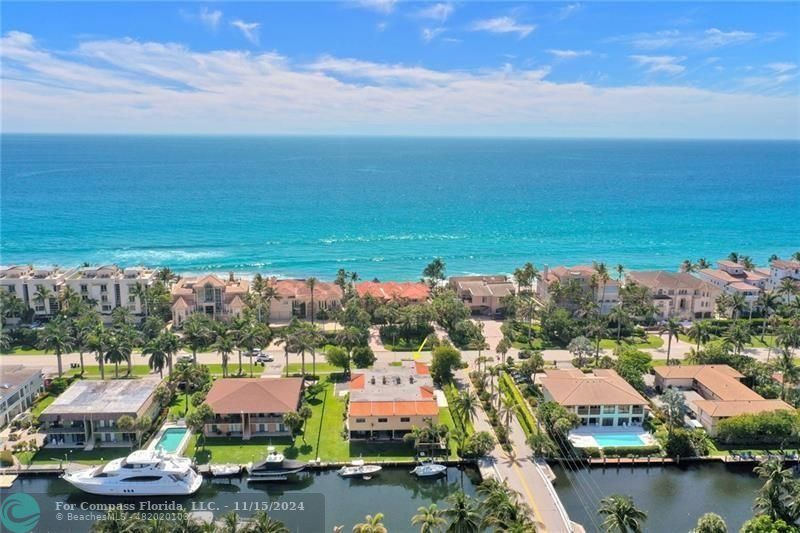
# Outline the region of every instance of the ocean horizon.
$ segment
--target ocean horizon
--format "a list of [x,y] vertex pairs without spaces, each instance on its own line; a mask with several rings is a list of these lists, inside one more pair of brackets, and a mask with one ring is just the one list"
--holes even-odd
[[718,260],[733,250],[750,256],[762,266],[773,253],[785,257],[800,248],[800,141],[744,141],[390,137],[339,136],[81,135],[7,134],[0,136],[0,263],[76,266],[82,263],[163,266],[185,273],[229,272],[332,279],[339,268],[357,272],[364,279],[416,280],[432,257],[443,257],[449,274],[508,273],[529,260],[541,267],[602,261],[632,269],[677,269],[684,258]]

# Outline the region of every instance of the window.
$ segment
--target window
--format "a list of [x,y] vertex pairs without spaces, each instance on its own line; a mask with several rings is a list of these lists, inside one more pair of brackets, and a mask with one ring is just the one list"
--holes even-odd
[[356,418],[355,421],[357,423],[365,423],[366,421],[366,419],[364,418]]
[[129,303],[135,303],[136,299],[137,298],[133,295],[129,295],[128,300]]
[[400,421],[403,422],[410,422],[410,417],[401,417]]
[[103,303],[107,303],[108,301],[108,296],[106,294],[102,294],[104,295],[101,295],[101,302]]
[[378,423],[384,423],[388,422],[388,419],[386,418],[378,418]]
[[107,304],[103,304],[105,305],[102,305],[102,311],[105,312],[110,312],[111,310],[111,306]]
[[132,476],[134,477],[129,477],[122,480],[122,481],[127,482],[152,482],[160,480],[162,476]]
[[88,285],[85,284],[81,284],[80,287],[80,292],[83,293],[88,293]]
[[16,288],[14,285],[10,285],[9,287],[8,285],[8,292],[12,294],[15,294],[16,292]]
[[102,293],[106,293],[107,291],[107,285],[105,284],[101,285],[100,286],[100,292]]

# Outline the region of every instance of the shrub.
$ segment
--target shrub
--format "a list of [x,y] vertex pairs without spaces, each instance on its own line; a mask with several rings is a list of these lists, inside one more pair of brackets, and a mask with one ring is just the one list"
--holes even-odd
[[797,423],[798,415],[789,411],[775,411],[756,414],[745,414],[732,417],[720,421],[718,428],[718,438],[725,443],[779,444],[786,440],[793,439],[793,429]]
[[582,457],[597,458],[601,458],[601,450],[596,447],[587,447],[583,448],[575,448],[576,452]]
[[14,463],[13,455],[11,451],[7,450],[0,451],[0,467],[5,467],[12,466]]
[[366,368],[371,366],[375,363],[376,358],[372,350],[369,346],[356,346],[352,352],[352,360],[354,365],[358,368]]
[[447,382],[451,380],[453,376],[453,371],[462,367],[463,365],[460,352],[451,345],[444,344],[436,347],[433,351],[432,361],[430,371],[435,382],[442,383]]
[[607,457],[630,457],[628,456],[643,457],[656,455],[660,455],[662,449],[657,445],[650,445],[646,446],[637,446],[629,447],[625,446],[619,447],[604,447],[602,450],[603,455]]

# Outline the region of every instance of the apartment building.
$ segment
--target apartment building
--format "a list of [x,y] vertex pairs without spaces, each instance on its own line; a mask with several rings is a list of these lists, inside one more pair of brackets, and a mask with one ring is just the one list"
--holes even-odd
[[14,417],[30,408],[38,395],[43,389],[42,370],[20,365],[4,366],[0,370],[0,427],[9,424]]
[[785,260],[777,259],[770,262],[769,277],[766,283],[766,289],[772,291],[778,291],[784,279],[788,278],[793,280],[796,288],[800,290],[800,261],[794,260]]
[[178,328],[188,316],[194,313],[203,313],[216,320],[227,320],[240,314],[246,306],[245,298],[249,290],[249,281],[239,278],[235,278],[232,273],[225,281],[215,275],[210,274],[203,276],[192,276],[182,278],[171,287],[173,324]]
[[[271,301],[270,308],[270,321],[287,321],[295,317],[306,319],[311,318],[312,293],[306,279],[278,279],[272,278],[269,283],[274,286],[278,294],[278,298]],[[327,311],[339,309],[343,295],[342,289],[334,283],[320,281],[316,281],[313,294],[314,312],[315,316],[319,315],[320,311]]]
[[65,284],[81,296],[84,301],[92,303],[106,322],[110,321],[113,310],[119,307],[125,307],[135,316],[140,317],[144,315],[144,303],[136,293],[136,285],[149,286],[155,279],[156,271],[145,267],[130,267],[122,268],[116,265],[105,265],[96,267],[82,267],[72,272],[65,280]]
[[650,294],[659,319],[664,320],[671,318],[686,320],[705,318],[712,318],[715,308],[715,300],[723,290],[686,272],[648,271],[635,271],[627,274],[626,283],[633,283],[647,288]]
[[763,269],[748,270],[741,264],[727,260],[718,260],[716,269],[703,269],[698,272],[700,279],[709,282],[727,294],[742,294],[749,307],[755,307],[759,294],[766,289],[771,274]]
[[[59,310],[59,295],[64,285],[66,278],[74,272],[74,270],[66,270],[58,267],[46,268],[36,268],[32,266],[8,266],[0,269],[0,287],[21,300],[25,305],[33,310],[35,318],[46,318],[55,315]],[[12,325],[18,321],[18,317],[9,321]]]

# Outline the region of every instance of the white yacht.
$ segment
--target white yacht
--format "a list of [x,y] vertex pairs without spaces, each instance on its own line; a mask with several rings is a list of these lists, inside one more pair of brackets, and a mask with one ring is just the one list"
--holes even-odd
[[376,474],[382,470],[382,467],[378,465],[369,465],[364,463],[363,459],[356,459],[358,460],[353,460],[349,466],[344,466],[338,470],[338,474],[343,477],[367,477]]
[[189,495],[195,493],[202,485],[202,477],[193,469],[191,459],[165,454],[155,450],[140,450],[132,453],[124,458],[116,459],[103,466],[63,474],[63,479],[82,491],[92,494],[104,496],[148,496]]
[[441,464],[437,464],[430,462],[426,462],[415,467],[410,473],[415,475],[418,477],[432,477],[440,475],[446,472],[447,466]]

